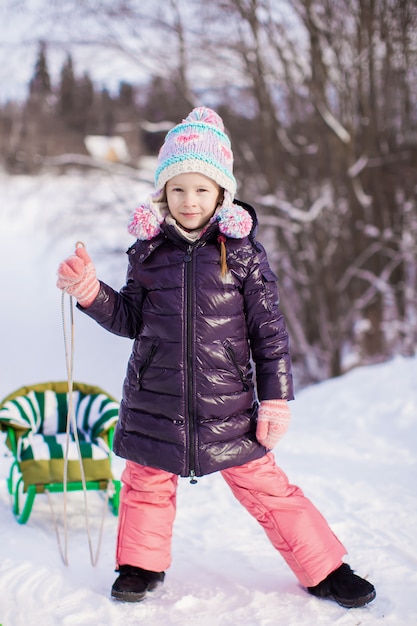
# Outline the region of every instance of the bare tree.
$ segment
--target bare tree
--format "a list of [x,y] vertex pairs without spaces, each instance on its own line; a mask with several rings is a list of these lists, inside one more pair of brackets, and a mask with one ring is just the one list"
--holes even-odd
[[[232,43],[235,54],[240,54],[247,79],[248,102],[252,104],[251,116],[257,119],[259,143],[249,141],[249,164],[262,163],[256,174],[264,225],[274,229],[276,266],[286,293],[285,299],[296,357],[303,363],[308,376],[338,375],[346,365],[345,352],[355,353],[362,362],[385,358],[396,351],[407,352],[416,344],[416,328],[402,322],[407,294],[407,312],[416,307],[416,286],[413,268],[416,264],[415,219],[410,217],[415,208],[415,188],[411,173],[416,164],[415,135],[417,119],[412,104],[416,102],[413,74],[417,62],[413,32],[416,22],[416,11],[411,2],[403,2],[399,8],[391,3],[366,0],[333,1],[297,0],[280,13],[276,3],[265,0],[234,0],[216,3],[218,10],[228,8],[236,18],[238,36]],[[292,28],[287,14],[292,8]],[[236,142],[246,142],[247,138],[241,136]],[[245,169],[245,177],[251,178],[250,171]]]

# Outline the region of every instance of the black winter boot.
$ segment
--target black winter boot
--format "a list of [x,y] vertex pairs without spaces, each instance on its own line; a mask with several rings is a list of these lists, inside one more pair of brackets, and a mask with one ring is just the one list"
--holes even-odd
[[158,584],[163,582],[165,576],[165,572],[153,572],[138,567],[127,565],[121,565],[118,570],[119,574],[112,587],[111,593],[111,597],[119,601],[132,602],[139,602],[144,599],[148,591],[154,590]]
[[337,569],[331,573],[321,582],[317,586],[307,588],[312,595],[323,598],[327,597],[332,598],[340,605],[346,608],[353,608],[360,607],[372,601],[376,595],[375,589],[373,585],[355,574],[352,570],[349,565],[344,563]]

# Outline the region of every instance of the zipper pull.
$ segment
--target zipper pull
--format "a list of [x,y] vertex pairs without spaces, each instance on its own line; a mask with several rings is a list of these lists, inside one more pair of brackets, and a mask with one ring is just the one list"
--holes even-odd
[[197,484],[198,482],[195,476],[195,472],[196,471],[192,470],[190,472],[190,484]]
[[190,262],[191,260],[191,256],[193,248],[193,246],[192,245],[188,245],[186,254],[184,256],[184,262]]

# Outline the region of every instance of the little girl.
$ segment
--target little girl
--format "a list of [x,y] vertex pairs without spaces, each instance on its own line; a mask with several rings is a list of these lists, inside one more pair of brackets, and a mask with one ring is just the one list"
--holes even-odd
[[118,576],[110,593],[115,600],[137,602],[163,581],[171,560],[171,543],[176,504],[176,492],[179,475],[196,482],[196,478],[219,470],[237,499],[260,523],[274,547],[279,551],[300,582],[314,596],[332,598],[345,607],[359,607],[375,599],[374,586],[358,576],[341,559],[347,552],[319,512],[276,464],[272,450],[286,431],[291,416],[288,401],[294,399],[286,326],[279,307],[276,278],[270,268],[264,248],[255,239],[257,220],[253,207],[234,199],[237,184],[233,174],[233,153],[221,119],[214,111],[200,106],[168,133],[159,154],[155,177],[156,191],[133,212],[128,230],[137,240],[130,248],[126,285],[118,292],[97,279],[94,265],[83,246],[58,267],[58,287],[77,299],[79,308],[109,331],[135,340],[127,369],[113,451],[127,460],[123,474],[116,558]]

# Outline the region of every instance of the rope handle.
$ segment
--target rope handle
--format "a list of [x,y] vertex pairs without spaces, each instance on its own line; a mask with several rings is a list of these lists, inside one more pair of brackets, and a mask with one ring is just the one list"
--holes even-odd
[[[62,546],[49,492],[48,497],[50,503],[51,511],[61,555],[65,565],[69,565],[68,558],[68,539],[67,516],[67,496],[69,448],[71,429],[72,424],[73,435],[77,446],[78,457],[84,496],[85,519],[90,555],[90,559],[93,566],[97,565],[102,540],[105,514],[108,505],[110,482],[106,493],[96,553],[94,554],[91,537],[89,519],[86,481],[78,433],[73,401],[74,325],[74,310],[73,297],[69,295],[70,323],[70,346],[68,346],[68,337],[65,304],[65,291],[62,292],[61,309],[65,352],[65,356],[68,384],[68,406],[66,426],[66,443],[65,447],[63,481],[64,507],[64,550]],[[84,243],[80,241],[76,243],[76,247],[85,247]]]

